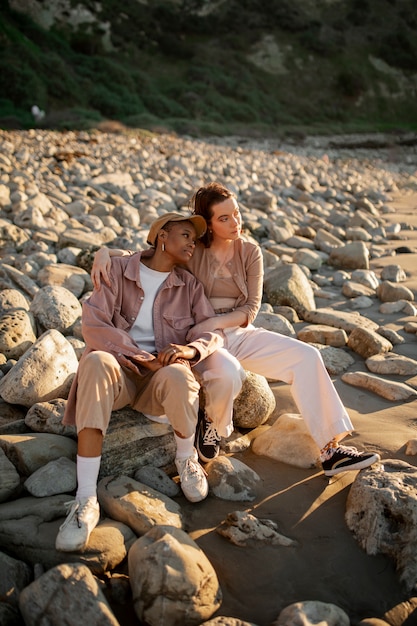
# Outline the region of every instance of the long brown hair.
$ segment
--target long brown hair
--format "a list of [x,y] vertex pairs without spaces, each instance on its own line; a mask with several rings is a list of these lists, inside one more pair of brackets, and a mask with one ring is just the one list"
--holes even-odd
[[220,183],[212,182],[198,189],[191,199],[190,206],[193,214],[200,215],[206,220],[208,227],[206,232],[200,239],[206,247],[210,247],[212,237],[210,229],[210,225],[212,216],[212,206],[220,203],[230,198],[236,197],[235,194]]

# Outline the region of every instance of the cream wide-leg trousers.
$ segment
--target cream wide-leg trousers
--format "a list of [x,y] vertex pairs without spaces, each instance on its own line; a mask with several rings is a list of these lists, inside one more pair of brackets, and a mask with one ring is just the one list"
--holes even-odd
[[286,382],[291,386],[292,395],[312,437],[321,449],[336,436],[349,433],[353,430],[353,426],[328,374],[319,351],[308,344],[286,336],[251,325],[245,328],[232,328],[224,330],[225,342],[224,347],[238,360],[244,369],[264,376],[269,379]]

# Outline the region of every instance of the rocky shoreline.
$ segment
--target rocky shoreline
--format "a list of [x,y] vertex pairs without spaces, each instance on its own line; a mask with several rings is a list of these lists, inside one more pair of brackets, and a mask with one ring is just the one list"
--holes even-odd
[[[173,470],[174,445],[170,428],[128,410],[115,413],[103,453],[99,498],[103,516],[85,553],[67,555],[54,550],[56,532],[75,489],[76,433],[61,424],[66,397],[84,345],[80,325],[81,305],[93,287],[89,274],[93,250],[102,245],[142,249],[150,222],[166,211],[186,211],[193,190],[211,180],[219,180],[237,192],[246,235],[262,247],[265,267],[264,302],[255,324],[317,345],[330,374],[372,407],[372,399],[411,409],[417,397],[415,273],[410,272],[410,260],[417,258],[417,222],[397,220],[392,207],[392,197],[413,198],[417,188],[417,148],[411,139],[400,144],[377,137],[366,148],[344,138],[310,138],[286,144],[233,138],[206,141],[132,131],[119,133],[33,131],[0,131],[0,547],[0,620],[3,625],[64,624],[79,623],[80,615],[96,624],[217,624],[270,626],[317,623],[397,626],[417,608],[412,592],[417,576],[413,555],[417,540],[415,444],[412,427],[400,453],[368,439],[363,442],[383,453],[384,463],[356,475],[346,501],[346,526],[364,554],[389,559],[398,569],[392,594],[400,609],[383,611],[384,598],[362,598],[359,603],[333,589],[316,597],[308,587],[297,603],[290,593],[277,597],[273,587],[248,607],[244,593],[232,598],[228,590],[235,566],[221,560],[220,540],[258,561],[252,549],[259,548],[271,559],[292,560],[303,551],[294,526],[282,535],[274,518],[253,514],[261,506],[276,467],[292,468],[300,480],[318,475],[317,450],[282,385],[248,377],[249,394],[235,404],[235,434],[222,444],[222,456],[207,466],[210,489],[209,499],[194,509],[181,497]],[[203,534],[209,519],[218,537],[208,546]],[[178,574],[163,580],[167,567]]]

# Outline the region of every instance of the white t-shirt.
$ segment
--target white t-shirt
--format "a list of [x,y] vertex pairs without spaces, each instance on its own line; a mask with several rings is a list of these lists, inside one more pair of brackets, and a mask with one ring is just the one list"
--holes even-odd
[[151,269],[142,263],[140,263],[140,273],[141,283],[144,293],[144,299],[138,315],[129,332],[129,334],[138,346],[142,349],[152,353],[156,351],[155,341],[153,319],[153,309],[154,301],[159,289],[164,281],[169,276],[170,272],[162,272]]

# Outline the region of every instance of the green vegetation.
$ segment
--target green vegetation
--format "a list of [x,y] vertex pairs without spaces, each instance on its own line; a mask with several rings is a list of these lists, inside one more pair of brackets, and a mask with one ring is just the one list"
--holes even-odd
[[[115,0],[102,0],[97,25],[75,31],[68,25],[56,25],[49,30],[43,29],[27,16],[2,6],[0,12],[0,128],[27,128],[35,124],[29,110],[35,103],[48,114],[39,125],[56,128],[92,128],[107,120],[114,120],[128,127],[172,130],[179,133],[196,135],[237,133],[251,136],[300,132],[336,132],[417,129],[417,101],[415,97],[417,65],[417,8],[415,0],[342,0],[335,2],[300,0],[230,0],[218,4],[216,11],[206,14],[197,12],[208,3],[203,0],[184,0],[181,4],[168,1],[119,3]],[[283,73],[271,73],[253,64],[247,57],[264,35],[271,35],[279,46],[284,68]],[[100,24],[111,24],[112,49],[106,52]],[[98,5],[85,0],[84,4],[90,8]],[[376,68],[372,58],[380,60]]]

